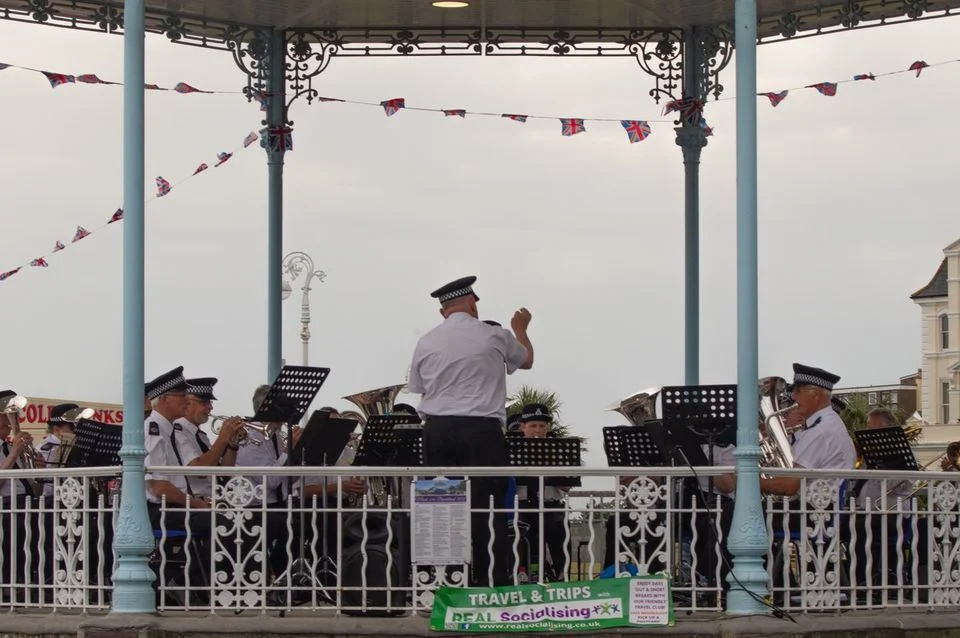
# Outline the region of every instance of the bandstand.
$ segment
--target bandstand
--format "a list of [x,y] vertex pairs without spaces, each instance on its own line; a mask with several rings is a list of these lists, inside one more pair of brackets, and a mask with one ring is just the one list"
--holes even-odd
[[[266,104],[261,143],[266,152],[268,171],[268,319],[266,379],[273,380],[281,366],[281,283],[284,160],[295,133],[291,107],[299,99],[311,102],[321,97],[322,72],[331,64],[356,64],[345,58],[482,56],[633,57],[640,71],[655,79],[649,97],[677,113],[676,142],[682,152],[685,180],[685,383],[699,383],[699,159],[708,137],[702,125],[702,108],[725,90],[720,80],[736,49],[738,408],[736,511],[730,541],[737,583],[731,590],[726,611],[732,614],[767,613],[759,601],[767,594],[767,574],[762,565],[767,539],[760,506],[757,434],[758,379],[756,45],[856,29],[950,16],[960,7],[960,0],[505,0],[434,2],[427,0],[13,0],[0,0],[0,18],[124,35],[124,177],[123,392],[125,413],[123,482],[134,486],[144,482],[144,434],[138,416],[143,403],[144,363],[144,33],[161,34],[174,43],[228,51],[246,78],[246,97]],[[146,560],[153,546],[143,490],[124,490],[114,546],[118,555],[112,611],[119,613],[154,613],[153,573]]]

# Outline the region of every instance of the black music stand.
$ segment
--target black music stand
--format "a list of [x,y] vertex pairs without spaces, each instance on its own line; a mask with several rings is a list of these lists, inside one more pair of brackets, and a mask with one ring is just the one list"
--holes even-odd
[[[521,467],[579,467],[582,463],[581,458],[582,442],[578,437],[555,438],[517,438],[511,437],[506,439],[509,459],[509,465]],[[582,484],[580,476],[568,477],[544,477],[544,485],[563,487],[578,487]],[[517,481],[527,483],[533,481],[538,485],[540,481],[524,477]]]
[[604,450],[609,467],[663,467],[666,462],[666,457],[650,431],[646,427],[628,426],[609,426],[603,428]]
[[[854,435],[864,461],[864,469],[875,470],[889,470],[920,471],[919,466],[902,426],[892,426],[886,428],[854,430]],[[860,479],[855,482],[852,493],[855,499],[868,479]]]
[[74,431],[75,435],[71,451],[66,461],[66,467],[104,467],[122,465],[119,455],[119,451],[122,445],[122,426],[103,423],[85,419],[80,419],[75,425]]

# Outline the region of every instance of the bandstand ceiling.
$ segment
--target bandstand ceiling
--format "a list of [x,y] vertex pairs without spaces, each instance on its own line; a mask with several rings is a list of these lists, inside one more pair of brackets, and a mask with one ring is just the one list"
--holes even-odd
[[[734,0],[469,0],[468,7],[451,9],[434,7],[431,0],[146,0],[149,30],[171,34],[169,18],[174,18],[184,30],[184,38],[215,40],[229,24],[241,27],[273,27],[291,30],[382,31],[415,31],[423,39],[448,42],[470,40],[468,33],[484,41],[494,38],[515,39],[523,29],[546,34],[560,31],[621,33],[635,31],[672,29],[688,26],[731,26],[734,18]],[[757,0],[759,17],[758,34],[761,41],[786,38],[949,15],[960,8],[960,0]],[[122,1],[74,0],[0,0],[0,17],[65,26],[118,31],[117,18],[122,16]]]

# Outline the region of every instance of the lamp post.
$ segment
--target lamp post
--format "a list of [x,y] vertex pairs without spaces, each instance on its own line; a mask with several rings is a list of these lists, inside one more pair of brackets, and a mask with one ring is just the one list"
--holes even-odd
[[302,365],[307,367],[309,360],[309,347],[310,333],[309,326],[311,318],[310,314],[309,297],[311,281],[315,278],[322,283],[327,275],[321,270],[317,270],[311,257],[302,252],[291,252],[284,257],[282,263],[282,274],[289,276],[284,278],[281,289],[281,296],[285,300],[292,294],[293,290],[290,282],[297,279],[303,273],[304,279],[302,288],[301,315]]

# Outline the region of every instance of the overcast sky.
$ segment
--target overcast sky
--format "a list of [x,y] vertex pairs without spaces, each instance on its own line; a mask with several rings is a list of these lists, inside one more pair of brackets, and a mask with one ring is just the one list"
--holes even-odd
[[[524,383],[556,391],[564,401],[562,417],[591,442],[590,464],[603,464],[600,427],[622,421],[604,407],[640,389],[683,382],[683,169],[671,124],[654,124],[651,138],[632,146],[617,123],[587,123],[588,133],[565,139],[557,121],[517,122],[404,111],[391,118],[370,107],[298,102],[293,108],[295,150],[286,157],[284,250],[308,252],[329,277],[312,292],[311,363],[333,368],[317,403],[351,407],[337,397],[403,381],[416,340],[441,319],[428,292],[454,278],[475,273],[482,317],[506,323],[519,305],[531,309],[536,368],[511,376],[510,389]],[[760,374],[790,377],[794,360],[826,368],[842,376],[841,385],[891,384],[920,367],[919,310],[907,297],[932,277],[946,245],[960,237],[953,164],[945,159],[960,137],[955,121],[960,64],[841,86],[835,98],[796,90],[775,110],[762,98],[759,108]],[[266,165],[264,152],[254,145],[147,207],[146,378],[182,364],[189,376],[219,376],[217,413],[247,413],[253,387],[265,380]],[[121,202],[121,87],[72,85],[52,89],[41,75],[10,69],[1,72],[5,152],[0,157],[3,271],[70,241],[78,224],[91,229],[104,223]],[[110,402],[121,401],[121,226],[116,223],[49,259],[49,269],[30,268],[0,284],[6,377],[1,383],[27,395]],[[581,117],[664,120],[648,95],[652,82],[631,59],[510,59],[335,59],[316,84],[323,95],[374,101],[403,96],[409,105]],[[703,153],[701,187],[702,383],[736,382],[735,102],[710,103],[705,113],[716,133]],[[956,58],[957,21],[946,19],[761,46],[758,90],[774,90],[905,68],[918,58],[932,63]],[[147,94],[147,192],[157,174],[175,183],[258,128],[262,114],[238,95]],[[122,80],[122,38],[0,21],[0,61],[52,71]],[[239,90],[246,82],[227,52],[177,46],[153,34],[147,38],[147,81],[169,86],[181,81],[206,89]],[[284,304],[284,355],[289,363],[300,363],[299,292]],[[727,97],[737,93],[732,63],[723,77]]]

